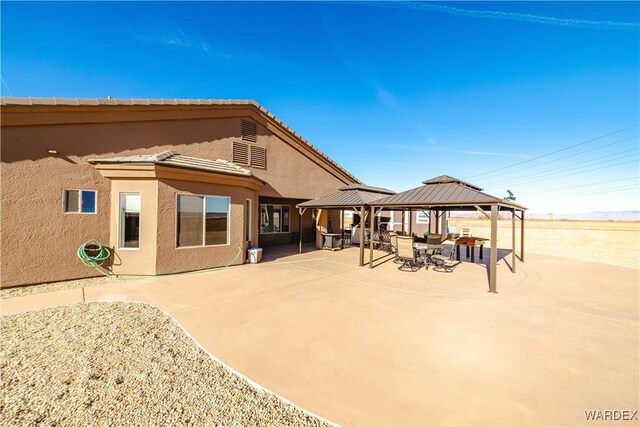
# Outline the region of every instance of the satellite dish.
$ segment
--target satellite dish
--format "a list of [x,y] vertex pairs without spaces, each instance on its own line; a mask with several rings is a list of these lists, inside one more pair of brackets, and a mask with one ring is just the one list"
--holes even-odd
[[507,193],[510,195],[504,199],[506,200],[513,201],[517,200],[514,194],[509,190],[507,190]]

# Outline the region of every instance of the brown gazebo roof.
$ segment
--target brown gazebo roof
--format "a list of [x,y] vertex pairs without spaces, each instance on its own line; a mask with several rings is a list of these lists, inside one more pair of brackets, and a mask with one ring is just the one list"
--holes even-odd
[[297,205],[298,208],[342,209],[347,208],[360,207],[371,204],[374,201],[395,193],[385,188],[366,186],[361,184],[351,184],[340,189],[336,192],[313,200],[306,201]]
[[375,207],[394,208],[407,207],[442,208],[439,210],[447,210],[447,208],[454,208],[458,210],[473,209],[478,206],[498,205],[512,209],[522,210],[526,208],[511,201],[484,193],[481,188],[452,177],[445,175],[424,181],[422,186],[418,187],[373,201],[369,204]]

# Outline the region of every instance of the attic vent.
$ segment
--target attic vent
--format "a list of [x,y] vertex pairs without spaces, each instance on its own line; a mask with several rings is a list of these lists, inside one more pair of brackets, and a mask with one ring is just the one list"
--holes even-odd
[[237,164],[244,165],[249,165],[249,146],[246,144],[238,142],[233,142],[232,162]]
[[255,122],[244,120],[242,120],[242,140],[252,142],[257,142],[257,126]]
[[251,146],[251,166],[259,168],[266,169],[266,161],[267,163],[266,154],[266,149],[262,147],[255,146]]

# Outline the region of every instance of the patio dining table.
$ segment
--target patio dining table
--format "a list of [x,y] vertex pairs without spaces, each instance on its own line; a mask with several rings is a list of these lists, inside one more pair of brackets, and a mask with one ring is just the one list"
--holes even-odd
[[414,249],[419,253],[422,260],[424,264],[428,264],[430,261],[430,256],[441,252],[442,247],[439,245],[430,244],[419,242],[414,242],[413,245]]
[[464,244],[467,248],[467,252],[466,256],[470,258],[471,262],[475,262],[475,255],[474,250],[476,246],[479,246],[479,259],[482,260],[483,258],[483,250],[484,244],[488,239],[483,238],[479,237],[461,237],[455,240],[456,250],[456,258],[459,262],[460,258],[460,246]]

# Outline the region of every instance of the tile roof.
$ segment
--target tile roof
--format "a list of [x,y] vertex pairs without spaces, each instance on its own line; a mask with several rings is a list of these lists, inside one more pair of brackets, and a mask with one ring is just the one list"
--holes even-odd
[[204,159],[180,155],[171,151],[166,151],[156,154],[123,156],[119,157],[88,159],[88,163],[107,164],[153,164],[165,166],[219,173],[249,177],[253,176],[252,172],[228,161],[219,159],[215,160]]
[[288,126],[265,108],[253,100],[229,99],[144,99],[104,98],[54,98],[32,97],[0,97],[0,106],[10,105],[27,106],[140,106],[170,106],[183,105],[192,106],[231,105],[253,106],[265,115],[273,120],[280,126],[290,133],[322,158],[342,172],[357,183],[361,183],[361,181]]

